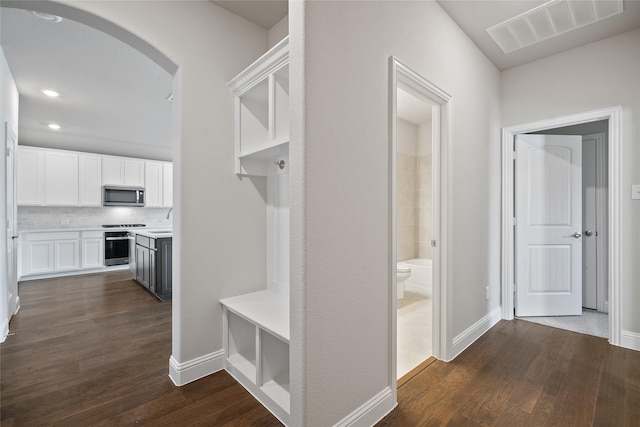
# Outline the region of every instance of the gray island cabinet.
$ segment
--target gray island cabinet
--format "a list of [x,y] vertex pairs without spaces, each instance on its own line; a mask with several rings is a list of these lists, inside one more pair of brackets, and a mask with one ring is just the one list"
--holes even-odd
[[135,280],[163,301],[171,300],[172,296],[172,238],[170,234],[163,235],[159,232],[158,236],[151,237],[145,233],[141,234],[136,234],[135,241]]

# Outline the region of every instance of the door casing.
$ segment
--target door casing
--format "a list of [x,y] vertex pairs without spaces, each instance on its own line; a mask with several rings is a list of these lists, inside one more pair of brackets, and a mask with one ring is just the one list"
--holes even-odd
[[620,282],[621,268],[621,244],[620,240],[621,220],[620,190],[621,186],[621,128],[622,106],[615,106],[607,108],[502,128],[502,230],[501,247],[502,269],[501,273],[502,285],[502,318],[511,321],[514,317],[514,176],[513,143],[515,135],[603,120],[607,120],[609,125],[608,138],[608,257],[609,305],[609,344],[621,346],[621,286]]

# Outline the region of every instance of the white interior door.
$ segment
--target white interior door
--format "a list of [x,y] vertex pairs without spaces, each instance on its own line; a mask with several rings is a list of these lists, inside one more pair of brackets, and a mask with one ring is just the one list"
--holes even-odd
[[551,135],[518,135],[516,139],[516,282],[516,316],[539,316],[580,315],[582,311],[582,140],[581,136]]
[[6,169],[6,216],[7,222],[6,226],[7,246],[6,250],[7,256],[7,265],[6,274],[7,292],[8,314],[9,318],[15,313],[18,308],[17,281],[17,253],[16,249],[17,245],[17,214],[16,193],[15,170],[17,139],[15,134],[7,123],[6,126],[6,140],[7,146]]

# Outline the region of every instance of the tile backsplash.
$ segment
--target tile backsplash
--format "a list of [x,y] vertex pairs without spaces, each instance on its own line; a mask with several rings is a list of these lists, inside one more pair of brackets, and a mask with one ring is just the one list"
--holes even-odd
[[136,223],[145,224],[149,227],[172,227],[173,212],[170,219],[166,219],[169,208],[109,207],[33,207],[19,206],[18,211],[18,227],[19,231],[41,229],[88,228],[99,227],[104,224],[131,224]]

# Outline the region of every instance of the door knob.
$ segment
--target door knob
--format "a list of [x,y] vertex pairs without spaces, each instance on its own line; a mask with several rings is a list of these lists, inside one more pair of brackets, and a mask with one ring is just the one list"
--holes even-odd
[[590,230],[586,230],[584,234],[589,237],[593,235],[593,232]]
[[577,238],[576,239],[581,237],[582,235],[581,233],[575,232],[571,237]]
[[20,236],[16,235],[14,235],[10,237],[12,237],[12,239],[16,239]]

